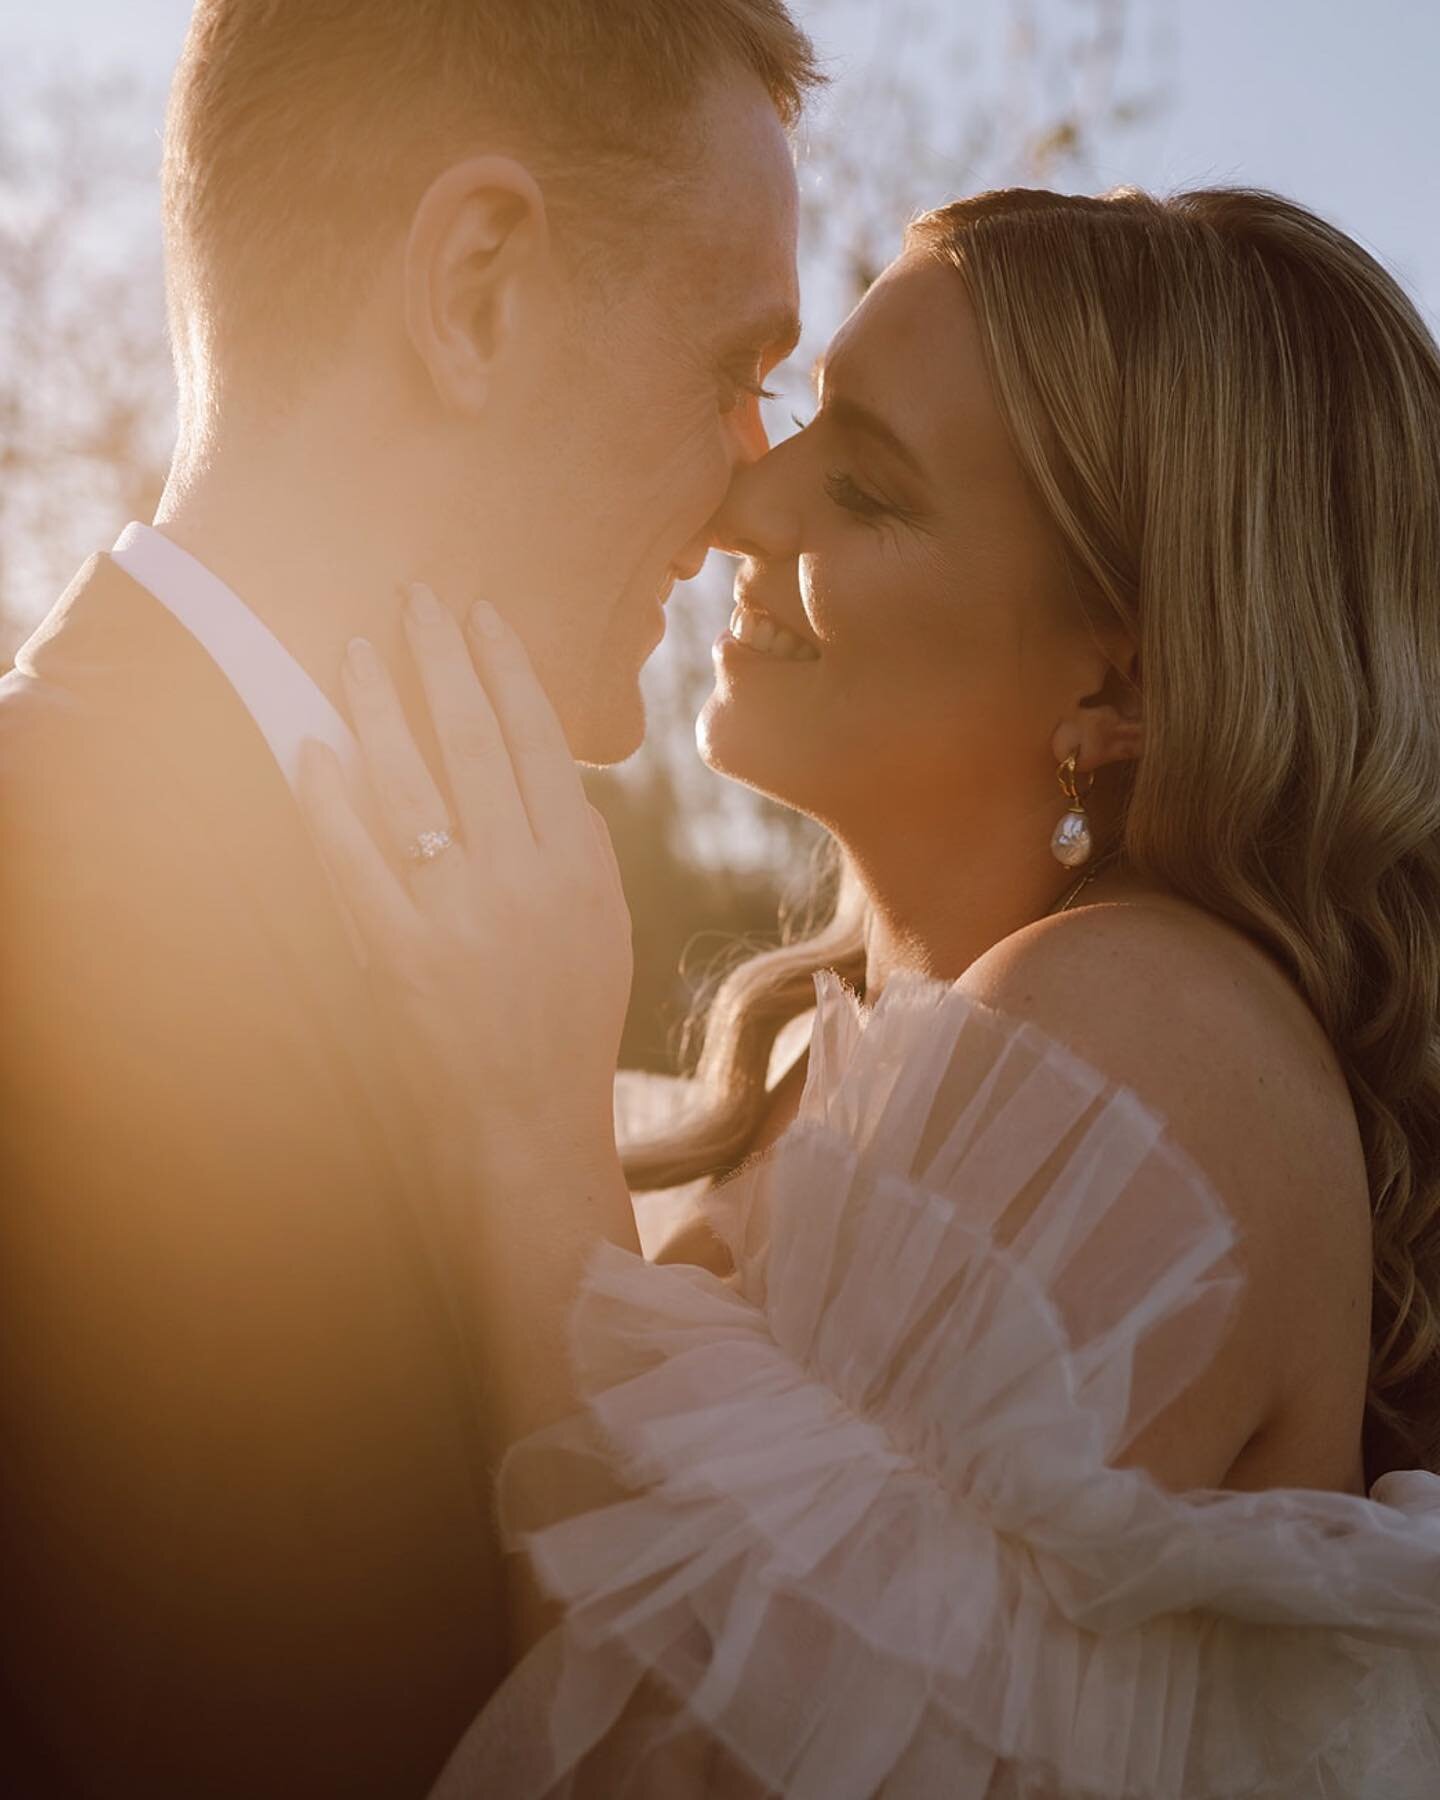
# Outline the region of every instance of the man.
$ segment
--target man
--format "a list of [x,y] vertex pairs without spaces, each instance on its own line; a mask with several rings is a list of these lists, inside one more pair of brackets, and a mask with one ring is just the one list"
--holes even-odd
[[338,672],[349,639],[369,637],[403,678],[398,584],[420,577],[458,608],[486,594],[518,627],[581,760],[617,761],[642,739],[638,672],[660,637],[667,590],[704,559],[708,522],[735,469],[765,448],[755,393],[795,337],[795,181],[785,132],[815,76],[809,47],[778,0],[229,0],[200,0],[174,84],[164,167],[168,284],[181,402],[177,457],[157,521],[87,563],[0,688],[0,1091],[5,1125],[0,1392],[5,1449],[0,1621],[7,1793],[86,1797],[419,1796],[504,1670],[482,1406],[427,1251],[426,1198],[401,1093],[357,958],[292,796],[300,742],[313,735],[354,757]]

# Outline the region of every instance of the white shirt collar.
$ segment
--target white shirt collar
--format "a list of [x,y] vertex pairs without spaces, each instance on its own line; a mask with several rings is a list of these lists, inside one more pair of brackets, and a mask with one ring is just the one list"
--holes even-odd
[[122,531],[111,554],[114,561],[178,620],[211,656],[262,733],[293,792],[297,791],[300,747],[308,736],[329,744],[351,774],[361,768],[358,743],[340,713],[280,641],[227,584],[211,573],[201,562],[156,529],[133,521]]

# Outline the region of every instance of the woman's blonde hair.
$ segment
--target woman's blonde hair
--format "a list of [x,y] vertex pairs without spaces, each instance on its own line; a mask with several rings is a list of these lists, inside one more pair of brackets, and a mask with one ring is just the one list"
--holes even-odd
[[[1021,462],[1066,548],[1082,599],[1118,615],[1140,646],[1147,748],[1133,769],[1120,837],[1134,871],[1239,927],[1281,962],[1327,1032],[1346,1075],[1365,1151],[1373,1213],[1374,1310],[1365,1451],[1367,1481],[1399,1463],[1440,1468],[1440,350],[1396,282],[1351,239],[1297,205],[1262,191],[1207,188],[1161,200],[1127,188],[1096,199],[1010,189],[954,203],[914,222],[906,246],[953,267],[980,321],[996,395]],[[778,1028],[810,1003],[813,972],[831,966],[854,979],[863,965],[863,910],[852,890],[827,932],[743,964],[712,1002],[700,1070],[709,1106],[667,1142],[637,1146],[629,1162],[636,1182],[656,1187],[730,1169],[744,1155],[765,1099],[765,1063]]]

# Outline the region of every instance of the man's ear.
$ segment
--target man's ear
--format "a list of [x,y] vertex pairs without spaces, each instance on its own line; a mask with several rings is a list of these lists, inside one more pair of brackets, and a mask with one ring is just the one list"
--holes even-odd
[[445,410],[473,415],[486,404],[496,362],[512,337],[521,296],[539,279],[548,263],[550,244],[548,217],[541,189],[522,164],[502,156],[478,156],[451,166],[435,179],[418,203],[405,249],[403,269],[406,330]]

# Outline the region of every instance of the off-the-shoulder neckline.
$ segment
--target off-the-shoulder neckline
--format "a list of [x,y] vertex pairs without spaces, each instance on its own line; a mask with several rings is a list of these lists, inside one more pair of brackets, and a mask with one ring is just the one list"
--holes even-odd
[[819,970],[814,977],[817,999],[809,1043],[813,1047],[816,1032],[830,1007],[843,1006],[851,1012],[862,1031],[881,1010],[892,1010],[908,998],[926,1000],[937,1008],[954,1004],[992,1020],[999,1028],[1035,1045],[1047,1061],[1058,1063],[1088,1083],[1093,1083],[1099,1096],[1133,1109],[1146,1129],[1152,1131],[1185,1179],[1203,1190],[1231,1223],[1236,1223],[1215,1182],[1193,1153],[1179,1142],[1164,1111],[1130,1084],[1099,1066],[1053,1032],[1027,1016],[994,1006],[965,989],[962,978],[948,981],[913,970],[900,970],[890,977],[880,995],[873,1001],[863,997],[833,970]]

